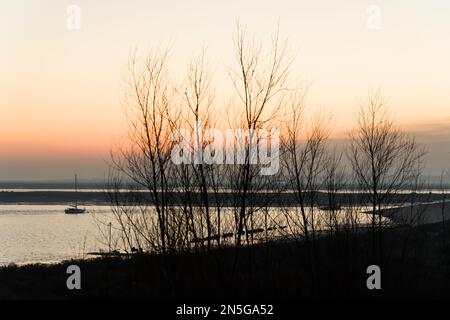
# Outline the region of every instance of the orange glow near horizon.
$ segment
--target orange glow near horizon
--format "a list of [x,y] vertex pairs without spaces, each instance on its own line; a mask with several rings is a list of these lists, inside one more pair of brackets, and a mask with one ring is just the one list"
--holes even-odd
[[450,125],[450,47],[449,2],[437,0],[412,4],[405,0],[394,2],[378,0],[382,15],[381,30],[368,30],[366,23],[368,2],[352,0],[344,4],[321,0],[315,2],[284,0],[278,2],[249,0],[244,3],[236,0],[217,2],[203,0],[158,2],[154,4],[141,0],[129,1],[76,1],[81,9],[81,30],[70,31],[66,26],[68,2],[20,0],[0,3],[0,26],[5,50],[0,51],[0,162],[15,159],[32,162],[36,159],[52,158],[107,158],[114,143],[126,137],[126,122],[120,101],[121,83],[130,49],[137,46],[141,51],[160,45],[172,44],[171,71],[177,82],[183,80],[187,60],[206,46],[216,89],[216,110],[223,115],[232,92],[228,71],[234,62],[232,38],[237,18],[246,26],[249,34],[269,45],[271,36],[279,21],[281,37],[288,37],[291,49],[297,53],[292,74],[310,85],[306,99],[308,113],[320,109],[333,115],[334,138],[341,139],[354,123],[359,98],[363,98],[370,90],[381,90],[395,118],[407,131],[427,134],[427,141],[441,141],[447,138],[432,130],[447,132]]

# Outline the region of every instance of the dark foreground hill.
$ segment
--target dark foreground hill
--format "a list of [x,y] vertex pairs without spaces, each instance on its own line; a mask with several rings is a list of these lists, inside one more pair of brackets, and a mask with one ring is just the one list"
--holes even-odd
[[[387,230],[384,237],[386,258],[381,269],[381,290],[368,290],[366,284],[366,267],[372,263],[369,251],[371,238],[369,233],[335,235],[332,239],[325,235],[315,243],[314,257],[308,256],[306,243],[288,242],[273,242],[246,247],[240,250],[237,256],[234,248],[215,249],[210,252],[175,254],[166,256],[147,254],[138,254],[128,258],[107,257],[95,259],[65,262],[52,265],[7,266],[0,269],[0,299],[101,299],[106,298],[162,300],[185,299],[205,299],[209,301],[217,299],[275,299],[345,298],[374,299],[407,298],[450,298],[449,238],[450,222],[443,224],[426,225],[414,228],[402,227]],[[66,286],[67,268],[71,263],[81,267],[81,290],[68,290]]]

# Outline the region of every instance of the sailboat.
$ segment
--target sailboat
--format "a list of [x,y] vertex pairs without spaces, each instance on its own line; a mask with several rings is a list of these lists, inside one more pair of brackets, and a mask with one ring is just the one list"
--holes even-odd
[[[75,204],[70,206],[70,207],[65,209],[65,213],[68,214],[78,214],[85,213],[87,209],[83,208],[78,208],[77,198],[75,196]],[[77,178],[77,174],[75,174],[75,193],[79,192],[78,191],[78,185]]]

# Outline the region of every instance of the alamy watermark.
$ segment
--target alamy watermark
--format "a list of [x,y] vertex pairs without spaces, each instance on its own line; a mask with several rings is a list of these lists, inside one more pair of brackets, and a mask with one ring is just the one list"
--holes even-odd
[[69,265],[67,268],[66,273],[70,275],[69,276],[66,281],[66,285],[69,290],[81,290],[81,270],[79,266],[77,265]]
[[378,5],[370,5],[366,8],[367,18],[366,23],[366,27],[370,30],[381,30],[382,26],[381,9]]
[[381,288],[381,270],[379,266],[377,265],[371,265],[367,267],[366,272],[370,276],[367,278],[366,285],[369,290],[380,290]]
[[275,175],[279,170],[279,152],[280,146],[278,129],[227,129],[224,131],[212,128],[203,130],[200,122],[195,122],[194,130],[182,129],[178,129],[172,133],[172,140],[176,142],[171,152],[171,159],[174,164],[236,164],[241,165],[248,164],[253,165],[260,164],[260,175]]
[[66,22],[66,26],[69,31],[81,30],[81,10],[80,6],[76,5],[69,5],[66,9],[67,17]]

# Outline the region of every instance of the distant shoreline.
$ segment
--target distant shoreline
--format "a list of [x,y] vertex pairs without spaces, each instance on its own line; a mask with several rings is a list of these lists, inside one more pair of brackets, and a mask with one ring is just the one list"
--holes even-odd
[[[31,205],[35,204],[44,205],[69,204],[76,201],[86,205],[107,205],[111,204],[106,193],[99,191],[84,191],[82,190],[77,193],[73,191],[37,191],[0,191],[0,204],[22,204]],[[290,192],[259,192],[253,194],[248,205],[259,206],[269,206],[273,207],[284,206],[294,206],[298,205],[295,194]],[[336,202],[344,206],[350,204],[361,203],[361,193],[356,193],[347,192],[336,195]],[[216,195],[222,206],[233,206],[237,200],[236,194],[231,192],[221,192]],[[415,200],[418,203],[434,202],[442,200],[442,195],[438,193],[418,193]],[[169,192],[167,198],[170,205],[183,205],[185,202],[183,192]],[[316,204],[320,206],[328,206],[328,195],[324,192],[318,192],[316,196]],[[406,197],[412,194],[400,194],[395,197],[393,203],[401,203]],[[200,195],[193,193],[191,201],[200,203]],[[141,195],[145,196],[149,199],[151,194],[142,190]],[[211,200],[212,205],[215,205],[215,196]]]

